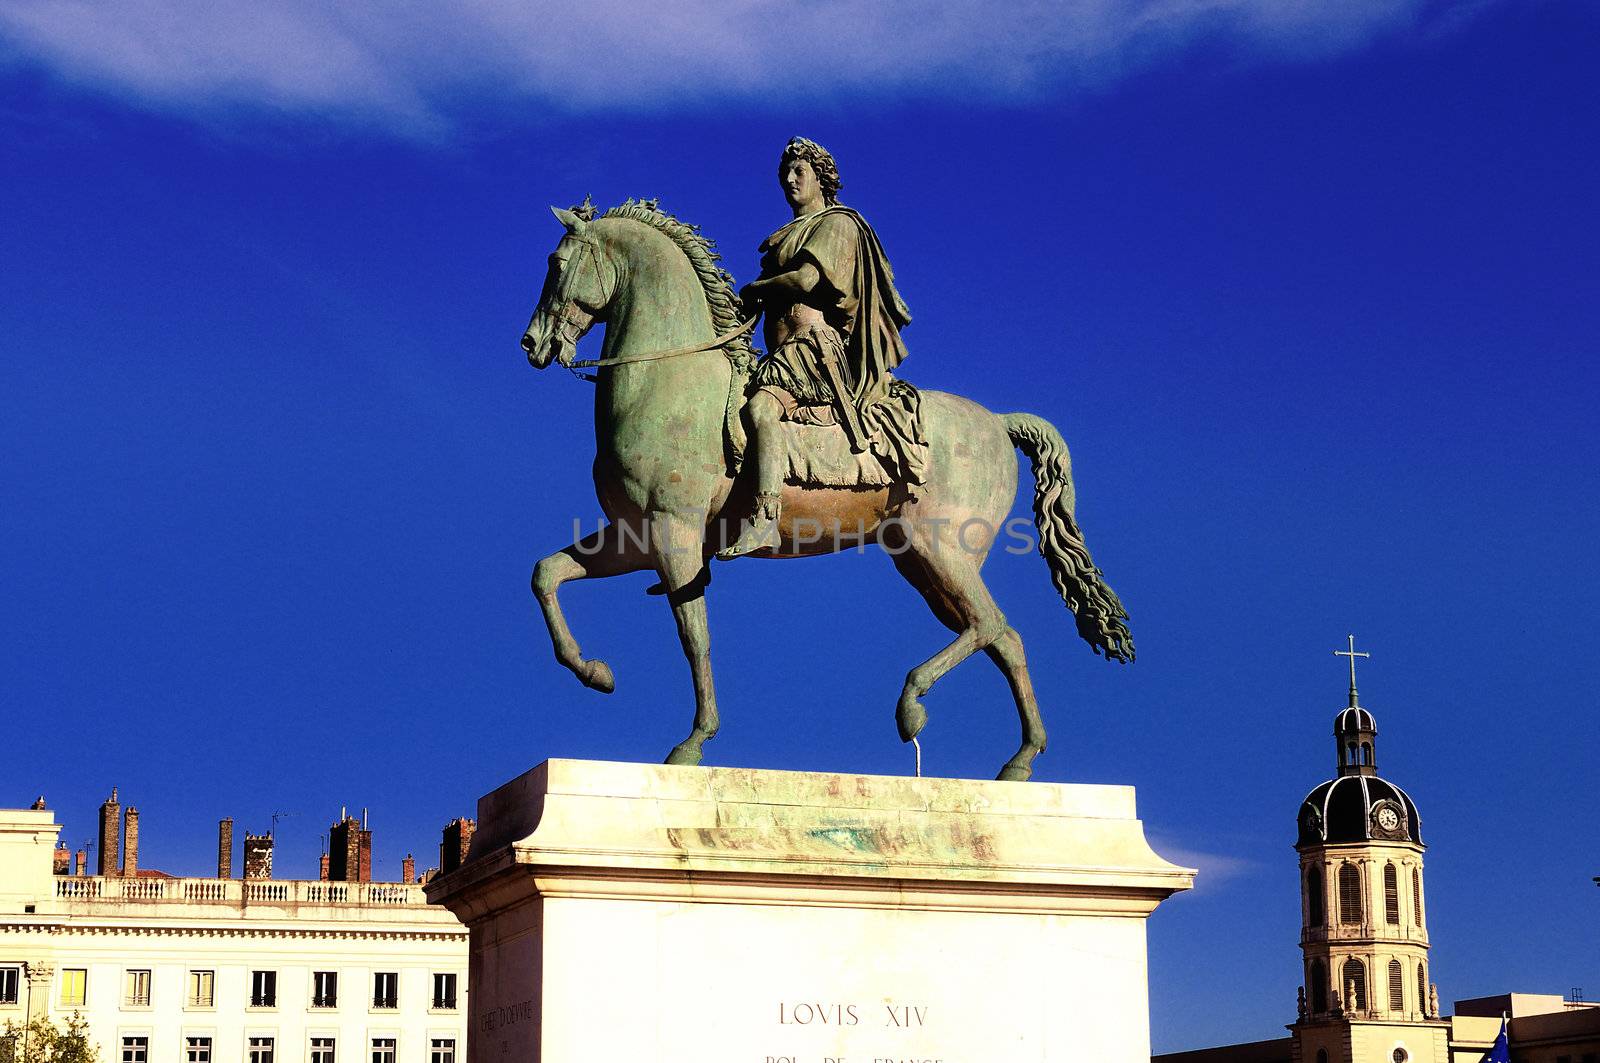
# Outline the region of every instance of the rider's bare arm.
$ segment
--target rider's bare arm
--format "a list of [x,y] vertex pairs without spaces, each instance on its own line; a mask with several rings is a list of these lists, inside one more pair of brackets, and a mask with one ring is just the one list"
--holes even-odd
[[762,301],[785,295],[792,297],[806,294],[815,289],[821,279],[821,272],[814,263],[806,262],[794,270],[754,281],[746,285],[743,293],[748,299],[752,294]]

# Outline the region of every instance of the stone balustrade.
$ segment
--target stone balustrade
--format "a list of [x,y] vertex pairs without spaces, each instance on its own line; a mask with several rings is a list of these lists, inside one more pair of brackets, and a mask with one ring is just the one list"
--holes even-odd
[[428,906],[421,885],[397,883],[356,883],[270,879],[138,878],[58,876],[55,880],[55,897],[63,902],[200,903],[341,906],[424,907]]

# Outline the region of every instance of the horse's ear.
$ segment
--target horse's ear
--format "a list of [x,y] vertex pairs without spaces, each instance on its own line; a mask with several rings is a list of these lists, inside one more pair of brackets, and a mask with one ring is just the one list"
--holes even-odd
[[575,212],[562,208],[551,206],[551,210],[554,215],[569,232],[575,234],[581,234],[587,226],[587,222]]

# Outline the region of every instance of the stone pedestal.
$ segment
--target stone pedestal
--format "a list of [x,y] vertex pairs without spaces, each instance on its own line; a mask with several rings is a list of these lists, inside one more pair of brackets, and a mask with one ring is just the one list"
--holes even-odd
[[903,778],[551,760],[484,797],[466,865],[430,883],[429,900],[449,906],[471,929],[468,1063],[909,1063],[1031,1063],[1044,1060],[1149,1063],[1145,919],[1163,899],[1192,885],[1194,871],[1165,862],[1146,844],[1130,787]]

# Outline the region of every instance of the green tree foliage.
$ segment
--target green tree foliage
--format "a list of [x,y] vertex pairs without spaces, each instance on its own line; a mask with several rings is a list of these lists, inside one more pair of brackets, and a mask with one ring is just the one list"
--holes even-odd
[[8,1021],[0,1038],[0,1063],[98,1063],[99,1054],[97,1046],[90,1040],[87,1021],[77,1012],[67,1019],[64,1029],[42,1016],[20,1025]]

